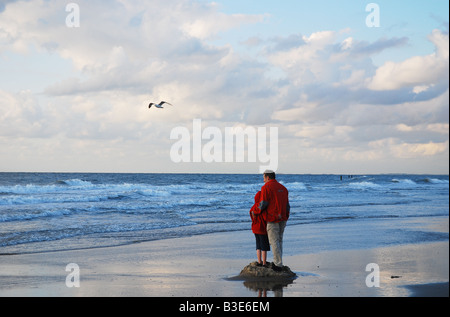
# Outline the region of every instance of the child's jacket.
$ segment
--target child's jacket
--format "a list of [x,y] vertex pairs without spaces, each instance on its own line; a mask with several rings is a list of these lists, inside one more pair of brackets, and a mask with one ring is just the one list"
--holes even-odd
[[255,203],[252,207],[250,211],[250,216],[252,220],[252,232],[255,234],[267,234],[266,226],[267,224],[265,220],[263,219],[263,215],[261,214],[261,210],[259,209],[260,199],[261,192],[258,192],[255,196]]

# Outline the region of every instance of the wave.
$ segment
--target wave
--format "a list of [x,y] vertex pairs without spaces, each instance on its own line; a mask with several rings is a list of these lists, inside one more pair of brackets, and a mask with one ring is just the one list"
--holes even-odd
[[70,180],[62,181],[58,181],[52,184],[43,185],[33,184],[22,185],[4,186],[0,186],[0,193],[5,194],[32,194],[39,193],[37,194],[54,193],[66,191],[70,188],[75,189],[88,189],[96,187],[94,184],[90,182],[77,179],[72,179]]
[[70,180],[58,181],[55,183],[57,184],[70,186],[77,187],[92,187],[95,185],[91,182],[78,179],[68,179]]
[[120,184],[94,184],[91,182],[78,179],[69,179],[71,180],[58,181],[52,184],[43,185],[31,184],[24,185],[4,186],[0,186],[0,193],[5,194],[37,194],[54,193],[78,190],[129,190],[145,188],[149,186],[144,184],[130,184],[126,183]]
[[[289,190],[296,190],[305,191],[307,190],[307,186],[304,183],[300,182],[294,182],[290,183],[282,184]],[[284,182],[279,182],[282,183]]]
[[149,197],[160,196],[160,197],[169,196],[174,192],[167,186],[161,187],[144,184],[130,184],[126,183],[120,184],[94,184],[90,182],[77,179],[71,180],[59,181],[51,185],[38,185],[34,184],[7,186],[0,186],[0,205],[24,205],[33,204],[58,203],[95,202],[110,200],[124,200],[133,198],[137,195]]
[[4,222],[23,221],[31,220],[39,218],[52,217],[57,217],[67,215],[69,215],[73,213],[73,211],[66,209],[61,209],[57,210],[52,210],[32,211],[22,212],[19,214],[15,213],[11,213],[0,215],[0,223]]
[[417,185],[417,183],[410,179],[394,179],[396,178],[392,179],[392,182],[395,183],[407,185]]
[[108,235],[106,240],[111,240],[110,234],[129,234],[135,232],[150,231],[159,229],[180,228],[196,224],[194,223],[181,219],[181,221],[168,223],[168,222],[149,223],[143,224],[137,223],[131,224],[119,224],[97,225],[84,226],[67,228],[47,229],[10,233],[2,235],[0,241],[0,247],[7,247],[39,242],[46,242],[63,240],[68,238],[81,237],[86,237],[94,235]]
[[0,199],[0,206],[28,205],[50,204],[57,203],[59,204],[64,203],[77,203],[98,202],[110,200],[124,200],[128,196],[114,194],[110,195],[106,194],[100,195],[92,195],[88,196],[79,194],[80,195],[44,195],[40,196],[36,195],[13,195],[5,196]]
[[[248,211],[253,204],[254,195],[263,185],[261,177],[241,176],[155,175],[113,175],[59,174],[55,175],[43,175],[13,178],[8,175],[0,185],[0,245],[9,245],[6,250],[28,250],[47,249],[69,243],[93,246],[132,242],[144,239],[157,239],[210,232],[250,229]],[[290,224],[304,224],[318,222],[348,221],[375,218],[400,218],[412,216],[428,217],[428,212],[438,215],[448,215],[448,201],[441,196],[447,193],[441,189],[449,186],[444,176],[388,175],[353,178],[340,182],[336,176],[295,176],[280,176],[280,181],[290,190],[291,213]],[[438,206],[430,209],[427,200]],[[20,243],[20,247],[14,247],[15,243]]]
[[361,190],[376,189],[382,189],[383,187],[382,185],[376,184],[372,182],[367,181],[363,181],[363,182],[352,183],[348,184],[349,187]]
[[449,184],[449,181],[436,178],[427,178],[421,179],[414,181],[410,179],[399,179],[395,178],[391,180],[394,183],[398,183],[408,185],[418,185],[418,183],[435,184]]
[[449,184],[449,180],[444,180],[433,178],[426,178],[422,180],[424,183],[439,184],[447,184],[447,185]]
[[2,195],[15,194],[20,195],[38,193],[52,193],[64,191],[66,189],[59,187],[61,186],[53,185],[39,185],[27,184],[29,185],[24,185],[4,186],[0,186],[0,192]]
[[[212,195],[225,192],[232,195],[235,194],[246,193],[253,194],[260,190],[263,184],[261,183],[251,183],[247,184],[237,183],[230,183],[226,184],[216,183],[203,183],[199,182],[183,184],[177,184],[155,185],[143,183],[101,183],[97,184],[90,181],[79,179],[69,179],[67,180],[59,180],[51,184],[35,184],[4,186],[0,186],[0,205],[11,204],[23,204],[53,202],[71,202],[73,198],[67,198],[68,200],[61,198],[53,198],[45,197],[46,194],[55,194],[63,196],[64,194],[76,196],[86,195],[90,198],[76,198],[75,201],[98,201],[109,199],[127,198],[128,195],[134,194],[149,197],[167,197],[173,195],[181,195],[194,193]],[[284,185],[291,191],[307,191],[307,186],[301,182],[289,182]]]

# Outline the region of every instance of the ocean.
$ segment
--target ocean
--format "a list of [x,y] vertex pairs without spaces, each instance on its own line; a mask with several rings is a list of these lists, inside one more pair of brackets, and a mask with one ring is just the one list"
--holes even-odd
[[[200,235],[208,233],[250,230],[249,210],[254,202],[254,196],[263,184],[262,175],[200,174],[129,174],[71,173],[0,173],[0,254],[19,254],[116,246],[155,240]],[[309,245],[323,249],[368,248],[368,234],[371,246],[378,246],[439,241],[448,241],[449,191],[449,175],[280,175],[276,178],[289,189],[291,213],[287,229],[308,233]],[[356,237],[348,236],[349,245],[334,237],[342,237],[356,226],[360,229]],[[327,228],[327,232],[320,232],[318,228]],[[313,251],[305,248],[304,252]]]

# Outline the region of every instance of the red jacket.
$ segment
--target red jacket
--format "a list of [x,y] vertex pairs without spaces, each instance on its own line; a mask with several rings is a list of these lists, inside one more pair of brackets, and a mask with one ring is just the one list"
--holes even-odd
[[267,222],[275,222],[275,223],[288,220],[290,212],[290,207],[288,197],[288,190],[284,186],[274,179],[272,179],[265,183],[265,184],[261,189],[261,195],[259,208],[263,213]]
[[258,192],[255,196],[255,203],[252,207],[250,211],[250,216],[252,220],[252,232],[255,234],[267,234],[266,227],[266,221],[265,221],[260,209],[259,208],[261,192]]

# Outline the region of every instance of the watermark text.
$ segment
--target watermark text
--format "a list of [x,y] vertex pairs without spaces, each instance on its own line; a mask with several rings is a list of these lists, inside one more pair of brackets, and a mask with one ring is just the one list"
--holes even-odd
[[365,282],[366,282],[366,286],[370,288],[375,287],[377,288],[380,287],[380,270],[378,264],[374,263],[368,263],[366,267],[366,272],[370,272],[367,276]]
[[78,4],[76,3],[69,3],[68,5],[67,3],[65,10],[70,13],[66,16],[66,26],[69,28],[79,28],[80,26],[80,8]]
[[366,7],[366,12],[370,12],[370,13],[366,18],[366,26],[370,28],[376,27],[376,28],[380,27],[380,8],[378,4],[376,3],[368,3]]
[[72,287],[79,288],[80,286],[80,269],[78,265],[74,263],[71,263],[66,266],[66,272],[71,272],[67,275],[66,280],[66,286],[69,288],[74,288]]
[[[172,146],[170,152],[171,160],[175,163],[198,163],[202,162],[209,163],[242,163],[246,162],[251,163],[261,162],[259,169],[261,173],[266,169],[270,169],[276,171],[278,167],[278,127],[272,127],[268,128],[264,127],[226,127],[223,131],[217,127],[207,127],[203,130],[201,119],[193,119],[192,134],[187,127],[177,127],[171,130],[170,140],[178,140]],[[203,145],[203,141],[208,141],[204,144]],[[268,149],[267,144],[269,144],[269,152]],[[267,139],[269,136],[269,143]]]

